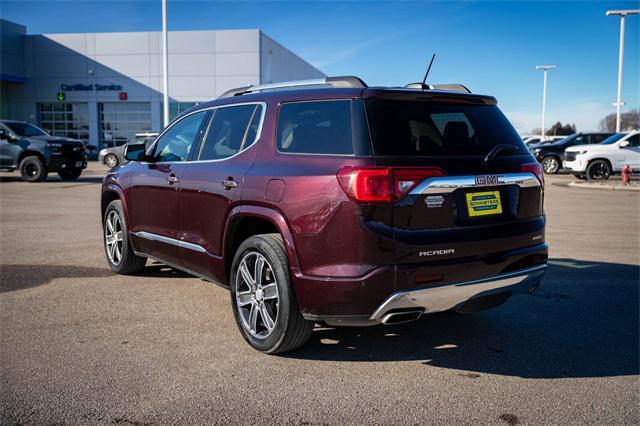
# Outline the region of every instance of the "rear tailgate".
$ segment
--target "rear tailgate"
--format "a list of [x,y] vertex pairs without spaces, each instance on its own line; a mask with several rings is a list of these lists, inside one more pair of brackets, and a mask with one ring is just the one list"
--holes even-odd
[[[494,104],[467,102],[454,99],[449,102],[435,102],[431,99],[420,100],[396,98],[392,99],[372,97],[365,102],[376,166],[386,166],[394,169],[432,167],[441,168],[443,176],[433,176],[411,184],[411,190],[394,204],[391,224],[396,242],[395,259],[397,264],[412,264],[491,255],[507,250],[530,246],[544,241],[543,191],[539,167],[509,122]],[[486,162],[486,155],[499,145],[506,146]]]

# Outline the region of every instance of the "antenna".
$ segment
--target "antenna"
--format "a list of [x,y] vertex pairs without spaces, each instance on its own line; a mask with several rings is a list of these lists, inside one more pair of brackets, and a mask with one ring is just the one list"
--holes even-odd
[[423,80],[422,83],[422,90],[425,90],[425,84],[431,68],[434,61],[436,54],[435,56],[435,52],[432,56],[432,57],[425,75]]

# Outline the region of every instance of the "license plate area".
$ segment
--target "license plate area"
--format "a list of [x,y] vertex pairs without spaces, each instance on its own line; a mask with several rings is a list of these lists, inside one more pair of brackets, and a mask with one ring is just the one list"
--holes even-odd
[[499,190],[491,190],[493,191],[470,192],[465,194],[466,207],[469,218],[501,215],[503,213],[503,209],[501,197]]

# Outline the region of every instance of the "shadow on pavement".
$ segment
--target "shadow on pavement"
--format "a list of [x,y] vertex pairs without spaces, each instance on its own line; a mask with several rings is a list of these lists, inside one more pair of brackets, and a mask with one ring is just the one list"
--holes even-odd
[[633,265],[580,261],[569,259],[553,259],[542,286],[535,295],[518,295],[496,309],[474,314],[441,313],[423,316],[421,320],[404,325],[357,328],[316,328],[309,342],[302,349],[284,356],[304,359],[354,361],[420,361],[426,366],[463,370],[462,376],[474,379],[482,373],[533,378],[600,377],[639,374],[639,300],[640,266]]
[[106,277],[114,275],[108,268],[89,267],[69,265],[27,265],[11,264],[9,265],[0,265],[0,293],[36,287],[48,283],[57,278],[83,278]]

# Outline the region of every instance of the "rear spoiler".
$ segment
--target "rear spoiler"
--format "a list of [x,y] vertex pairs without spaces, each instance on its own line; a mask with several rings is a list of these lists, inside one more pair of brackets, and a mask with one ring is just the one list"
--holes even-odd
[[437,85],[441,87],[436,87],[425,90],[414,88],[394,88],[374,87],[366,88],[362,94],[363,99],[371,98],[404,100],[428,100],[433,102],[452,103],[465,103],[487,105],[497,105],[497,100],[491,96],[469,93],[456,90],[457,91],[446,90],[448,85]]

